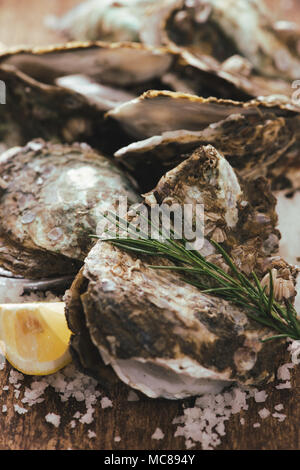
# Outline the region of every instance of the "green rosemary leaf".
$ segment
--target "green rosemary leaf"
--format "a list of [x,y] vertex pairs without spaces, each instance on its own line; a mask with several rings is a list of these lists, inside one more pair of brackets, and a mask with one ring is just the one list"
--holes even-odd
[[[182,273],[185,282],[198,288],[204,293],[218,296],[243,308],[251,319],[268,328],[272,329],[278,333],[267,338],[263,342],[284,338],[300,339],[300,323],[296,311],[289,301],[284,306],[275,301],[274,286],[272,275],[269,271],[269,295],[266,287],[262,286],[255,272],[252,273],[253,282],[240,271],[226,251],[217,242],[209,241],[222,256],[225,262],[230,269],[230,275],[218,266],[206,260],[199,252],[187,250],[185,246],[186,240],[182,239],[163,238],[164,233],[155,227],[161,239],[148,239],[147,235],[142,232],[137,234],[136,227],[124,219],[118,218],[117,223],[115,214],[109,213],[107,219],[116,222],[118,228],[126,231],[127,237],[117,236],[108,239],[94,236],[94,238],[99,238],[103,241],[107,241],[120,248],[141,255],[156,257],[163,257],[175,263],[174,265],[149,265],[151,269],[176,271]],[[175,233],[171,229],[171,234],[175,238]],[[146,219],[151,227],[152,222]]]

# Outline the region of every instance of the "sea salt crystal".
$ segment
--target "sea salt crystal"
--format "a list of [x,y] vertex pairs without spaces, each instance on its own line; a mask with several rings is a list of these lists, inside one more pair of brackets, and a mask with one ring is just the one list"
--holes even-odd
[[85,424],[91,424],[93,422],[94,418],[93,419],[94,408],[90,407],[84,415],[79,419],[80,423]]
[[18,390],[14,390],[14,394],[16,399],[18,399],[20,395],[20,391]]
[[287,381],[287,382],[277,385],[276,388],[277,389],[281,390],[282,389],[291,389],[291,382]]
[[105,397],[104,396],[101,400],[101,407],[104,409],[109,407],[113,407],[113,403],[112,402],[109,398]]
[[254,398],[256,403],[262,403],[266,401],[268,394],[264,391],[259,391],[254,394]]
[[[293,364],[295,365],[299,365],[300,363],[300,341],[298,340],[296,341],[292,341],[289,346],[288,349],[291,354],[291,359]],[[299,294],[298,295],[299,299],[300,299]],[[300,304],[300,300],[299,301]],[[298,277],[299,279],[299,276]]]
[[60,415],[56,415],[55,413],[50,413],[45,416],[46,423],[47,422],[51,424],[57,428],[59,427],[61,418]]
[[277,419],[280,421],[278,422],[282,422],[286,419],[286,415],[284,414],[277,413],[273,413],[272,416]]
[[261,419],[265,419],[269,417],[270,415],[270,411],[268,409],[264,408],[263,409],[258,412],[258,413],[261,418]]
[[152,436],[151,435],[151,439],[158,440],[159,440],[163,439],[165,435],[164,434],[160,428],[156,428],[156,429]]
[[258,428],[262,425],[259,423],[254,423],[253,426],[253,428]]
[[16,404],[14,404],[14,408],[17,413],[21,415],[27,413],[28,411],[27,409],[23,408]]
[[81,413],[78,411],[72,416],[76,419],[79,419],[81,417]]
[[115,438],[114,436],[114,441],[117,443],[121,441],[121,437],[120,436],[116,436]]
[[128,395],[127,401],[130,402],[134,402],[139,401],[139,397],[138,396],[134,391],[130,391]]
[[20,373],[13,369],[11,369],[9,377],[9,383],[16,385],[19,381],[24,379],[24,375],[21,373]]
[[245,423],[245,419],[244,418],[240,418],[240,423],[243,427]]
[[77,421],[73,420],[70,422],[70,426],[72,429],[76,427],[76,422]]
[[7,407],[8,406],[4,405],[2,407],[2,413],[6,413],[7,411]]
[[5,386],[1,389],[4,391],[8,391],[9,390],[9,386],[5,385],[7,386]]
[[231,415],[239,413],[240,411],[248,409],[247,400],[251,396],[251,391],[235,388],[217,395],[204,395],[196,399],[194,408],[185,408],[182,416],[177,417],[173,420],[173,424],[179,424],[175,433],[175,437],[182,436],[186,439],[185,444],[187,449],[194,447],[196,442],[200,442],[203,450],[209,450],[215,448],[221,443],[221,437],[226,433],[225,424],[229,419]]
[[294,366],[294,364],[290,363],[280,366],[277,372],[277,376],[278,380],[285,381],[286,381],[290,380],[291,376],[289,370],[290,368],[291,370]]
[[89,439],[92,439],[96,437],[96,433],[90,430],[88,430],[88,435]]
[[279,404],[274,407],[276,411],[282,411],[284,409],[284,405],[283,404]]

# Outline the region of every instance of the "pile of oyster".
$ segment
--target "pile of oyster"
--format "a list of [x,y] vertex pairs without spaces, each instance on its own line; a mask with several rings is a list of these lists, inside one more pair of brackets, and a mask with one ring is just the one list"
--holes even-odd
[[295,300],[300,228],[298,211],[300,179],[300,104],[293,98],[292,82],[300,77],[300,31],[292,23],[274,24],[260,1],[246,0],[131,0],[118,2],[89,0],[64,18],[51,23],[74,39],[98,39],[94,42],[74,43],[40,49],[4,50],[0,56],[0,79],[6,84],[6,105],[0,105],[0,285],[22,286],[21,293],[35,290],[68,289],[65,295],[67,320],[73,333],[70,348],[75,364],[107,387],[117,376],[125,383],[151,397],[181,398],[208,392],[217,392],[235,382],[249,385],[270,382],[285,350],[284,341],[261,343],[271,332],[250,319],[245,310],[184,282],[180,274],[153,270],[149,266],[153,260],[124,251],[108,243],[92,239],[105,211],[116,209],[120,197],[127,197],[129,204],[205,204],[205,242],[201,252],[211,262],[224,267],[224,262],[209,241],[214,239],[224,247],[241,271],[248,275],[254,270],[263,282],[272,270],[277,301]]

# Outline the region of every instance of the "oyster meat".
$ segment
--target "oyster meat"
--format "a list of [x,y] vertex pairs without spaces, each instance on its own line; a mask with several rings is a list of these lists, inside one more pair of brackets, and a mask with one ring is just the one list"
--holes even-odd
[[0,266],[14,273],[32,279],[42,279],[46,277],[63,276],[77,273],[93,244],[93,239],[89,236],[95,234],[97,226],[105,210],[113,208],[120,196],[126,196],[131,203],[136,202],[139,198],[128,178],[112,161],[93,150],[86,144],[63,145],[48,143],[41,140],[29,142],[25,147],[15,147],[0,155]]
[[[74,334],[71,341],[71,349],[75,362],[86,372],[101,380],[104,364],[111,366],[122,381],[151,397],[182,398],[193,395],[210,392],[216,393],[226,386],[236,381],[246,384],[259,384],[271,381],[276,360],[285,348],[281,341],[272,344],[260,342],[271,333],[248,318],[244,310],[226,301],[207,294],[203,294],[196,288],[185,283],[179,275],[166,271],[162,272],[149,268],[156,260],[130,254],[108,243],[98,242],[90,252],[81,271],[66,296],[68,323]],[[277,218],[275,211],[276,201],[265,179],[242,179],[219,152],[210,145],[198,149],[185,161],[164,176],[153,191],[145,195],[145,203],[152,204],[154,199],[159,203],[204,203],[205,210],[207,243],[201,252],[213,262],[222,265],[222,260],[215,252],[208,240],[213,239],[223,243],[240,268],[247,273],[254,269],[262,276],[272,268],[276,274],[276,285],[284,284],[284,289],[277,289],[277,295],[292,299],[295,295],[295,281],[296,271],[278,256],[278,245],[280,234],[276,228]]]

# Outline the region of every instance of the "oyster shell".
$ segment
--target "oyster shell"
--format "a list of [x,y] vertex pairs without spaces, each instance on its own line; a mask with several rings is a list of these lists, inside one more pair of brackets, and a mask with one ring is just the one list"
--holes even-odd
[[95,40],[99,39],[112,42],[117,41],[138,41],[143,20],[144,10],[149,6],[155,4],[155,0],[128,0],[124,3],[111,0],[103,0],[100,2],[97,0],[89,0],[77,6],[60,19],[54,16],[48,17],[46,23],[52,29],[63,32],[70,40]]
[[[149,190],[168,168],[172,168],[186,158],[188,154],[200,145],[211,144],[223,153],[230,163],[245,175],[260,176],[264,175],[272,176],[275,185],[275,176],[280,180],[285,172],[287,181],[295,178],[295,169],[298,165],[300,144],[299,123],[299,108],[288,101],[272,100],[254,100],[244,103],[212,98],[205,99],[190,95],[161,91],[149,91],[139,98],[118,107],[108,113],[108,119],[117,121],[133,142],[115,152],[115,157],[132,172],[135,174],[143,190]],[[297,183],[291,183],[291,187]]]
[[[101,379],[103,363],[111,366],[122,381],[151,397],[180,398],[208,392],[216,393],[235,380],[245,384],[258,384],[272,379],[275,358],[280,356],[283,346],[280,342],[273,344],[259,342],[270,332],[249,319],[243,310],[230,303],[210,295],[200,293],[198,289],[186,284],[179,275],[166,271],[162,273],[148,267],[156,261],[149,258],[141,258],[123,251],[107,243],[98,242],[90,252],[81,271],[66,297],[68,323],[74,334],[71,341],[71,350],[76,361],[85,371]],[[276,229],[275,201],[265,180],[244,180],[236,174],[224,157],[211,146],[198,148],[190,158],[165,175],[154,190],[145,196],[145,201],[169,202],[190,203],[203,202],[209,230],[206,234],[209,241],[222,231],[226,247],[244,272],[254,269],[262,276],[270,267],[275,270],[279,278],[285,279],[290,287],[288,297],[294,297],[295,270],[278,257],[278,244],[267,243],[272,237],[278,240],[280,235]],[[216,264],[222,262],[211,247],[205,255]],[[85,355],[84,347],[91,351]]]
[[86,144],[61,145],[48,143],[40,140],[28,143],[26,147],[12,149],[0,156],[0,220],[2,221],[0,229],[0,266],[14,273],[29,278],[41,279],[47,277],[74,274],[79,270],[85,257],[93,245],[93,240],[88,236],[96,233],[97,224],[105,210],[114,206],[120,196],[127,196],[129,201],[135,202],[139,199],[130,182],[118,167],[110,160],[93,150]]
[[47,140],[53,139],[69,143],[80,140],[101,148],[105,148],[108,132],[103,121],[104,112],[139,95],[144,91],[154,87],[163,87],[160,78],[169,70],[174,57],[161,48],[153,50],[140,44],[120,44],[90,43],[82,44],[74,43],[55,47],[14,50],[6,51],[0,55],[0,80],[5,81],[7,93],[7,105],[0,108],[1,117],[5,125],[1,125],[0,136],[6,147],[17,145],[25,145],[30,139],[42,137]]
[[[300,77],[300,61],[298,43],[300,37],[299,28],[285,22],[274,23],[270,14],[259,0],[163,0],[159,2],[148,0],[133,0],[125,3],[108,0],[101,4],[94,0],[89,0],[72,11],[60,20],[52,21],[52,26],[67,33],[73,39],[85,39],[126,40],[137,41],[156,46],[166,45],[181,56],[181,66],[193,69],[194,81],[192,92],[198,94],[195,77],[199,71],[210,76],[219,92],[211,95],[221,96],[220,90],[226,88],[226,82],[249,96],[280,94],[290,96],[290,81]],[[182,88],[178,91],[186,91]]]
[[257,100],[252,100],[244,103],[231,100],[216,99],[216,97],[204,98],[184,93],[176,93],[168,91],[163,91],[151,90],[146,92],[138,98],[115,108],[107,113],[107,117],[117,121],[132,138],[139,139],[144,139],[155,135],[159,135],[164,132],[173,131],[182,129],[194,131],[203,130],[211,124],[221,121],[232,115],[238,114],[249,117],[261,115],[272,114],[275,116],[290,117],[298,117],[300,111],[300,107],[295,104],[290,100],[273,97]]

